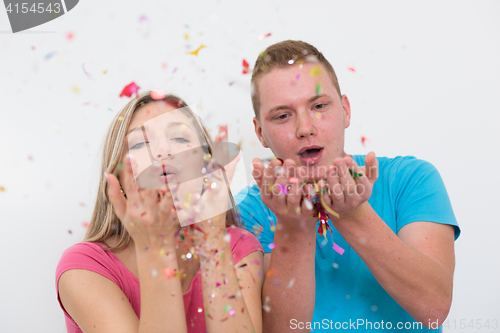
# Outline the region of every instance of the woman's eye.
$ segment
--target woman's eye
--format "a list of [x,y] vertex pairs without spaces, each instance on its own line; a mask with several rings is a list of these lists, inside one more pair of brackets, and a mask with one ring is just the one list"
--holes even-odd
[[141,142],[136,144],[133,146],[129,148],[132,149],[139,149],[143,147],[145,147],[143,146],[147,143],[143,142]]
[[178,138],[172,138],[171,140],[175,141],[179,143],[185,143],[189,142],[189,140],[185,140],[187,139],[180,137],[176,137]]

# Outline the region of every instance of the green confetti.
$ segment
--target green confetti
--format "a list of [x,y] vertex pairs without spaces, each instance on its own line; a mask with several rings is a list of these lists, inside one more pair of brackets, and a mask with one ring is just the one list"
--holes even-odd
[[357,173],[353,171],[350,169],[349,170],[349,171],[353,178],[357,178],[362,177],[362,174],[361,173]]
[[316,86],[315,90],[316,94],[316,95],[320,95],[322,90],[322,87],[320,83],[317,83]]
[[180,236],[183,241],[185,240],[185,237],[183,233],[180,233]]

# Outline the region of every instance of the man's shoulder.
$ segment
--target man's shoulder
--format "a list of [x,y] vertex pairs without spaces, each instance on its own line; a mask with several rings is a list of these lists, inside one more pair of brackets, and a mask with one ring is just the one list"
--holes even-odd
[[[416,170],[435,169],[433,165],[429,162],[410,155],[405,156],[387,157],[376,157],[379,163],[379,167],[380,175],[394,174],[396,173],[399,175],[412,173]],[[364,160],[367,155],[351,155],[356,162],[359,166],[364,166],[365,164]]]

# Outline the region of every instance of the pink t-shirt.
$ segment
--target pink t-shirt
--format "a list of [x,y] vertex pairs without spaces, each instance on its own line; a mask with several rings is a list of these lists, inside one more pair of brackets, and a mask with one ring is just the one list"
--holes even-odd
[[[58,282],[61,275],[66,271],[72,269],[83,269],[95,272],[113,281],[123,292],[128,299],[139,319],[140,317],[140,286],[139,279],[128,270],[125,266],[115,255],[112,251],[104,251],[99,243],[83,242],[74,245],[69,248],[63,253],[56,270],[56,290],[58,290]],[[201,269],[199,269],[191,282],[189,289],[183,296],[186,316],[186,320],[189,333],[205,333],[206,331],[202,292]],[[227,232],[231,235],[230,242],[234,265],[244,257],[252,252],[257,251],[263,252],[263,248],[254,235],[243,229],[235,227],[228,227]],[[68,333],[77,333],[82,332],[76,323],[64,309],[60,301],[58,292],[58,300],[61,307],[64,310],[66,325]],[[201,313],[198,309],[202,309]]]

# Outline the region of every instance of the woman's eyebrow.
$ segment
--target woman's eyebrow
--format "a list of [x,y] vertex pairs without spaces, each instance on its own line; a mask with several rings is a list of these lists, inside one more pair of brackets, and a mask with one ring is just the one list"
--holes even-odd
[[184,125],[188,127],[192,130],[194,131],[192,127],[188,124],[183,122],[171,122],[167,124],[167,128],[170,128],[176,126],[180,126]]

